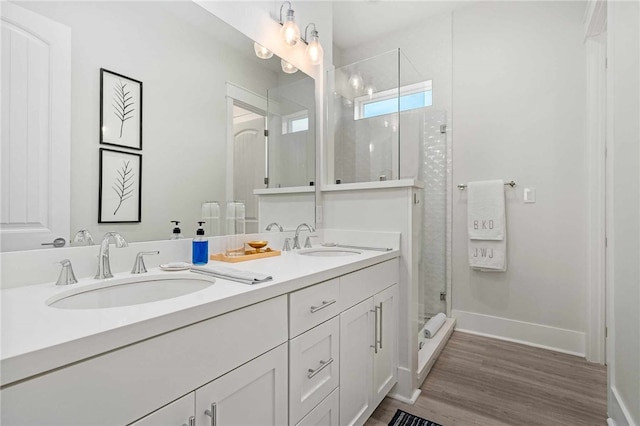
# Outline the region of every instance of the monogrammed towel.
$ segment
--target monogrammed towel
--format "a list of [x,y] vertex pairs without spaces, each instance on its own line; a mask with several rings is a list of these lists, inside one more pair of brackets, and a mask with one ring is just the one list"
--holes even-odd
[[467,187],[468,195],[468,235],[471,240],[503,240],[505,237],[505,208],[504,181],[500,180],[491,180],[487,181],[469,182]]
[[469,264],[472,269],[483,271],[505,272],[507,268],[506,243],[506,233],[505,238],[499,241],[491,240],[469,240]]

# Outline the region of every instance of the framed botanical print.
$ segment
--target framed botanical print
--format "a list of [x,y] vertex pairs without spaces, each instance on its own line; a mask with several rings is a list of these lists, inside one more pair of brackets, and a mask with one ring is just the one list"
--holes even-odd
[[142,82],[108,70],[101,68],[100,87],[100,143],[109,145],[113,145],[138,150],[142,150]]
[[125,152],[102,148],[100,152],[99,173],[99,196],[98,223],[141,223],[141,190],[142,154]]

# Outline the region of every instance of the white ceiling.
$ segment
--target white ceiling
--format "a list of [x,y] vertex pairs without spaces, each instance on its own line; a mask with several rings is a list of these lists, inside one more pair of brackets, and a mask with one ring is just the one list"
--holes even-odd
[[409,26],[417,25],[426,17],[447,13],[468,3],[460,1],[434,1],[428,0],[416,1],[387,0],[383,1],[375,0],[360,0],[358,1],[337,1],[333,3],[333,42],[339,49],[345,49],[378,39]]

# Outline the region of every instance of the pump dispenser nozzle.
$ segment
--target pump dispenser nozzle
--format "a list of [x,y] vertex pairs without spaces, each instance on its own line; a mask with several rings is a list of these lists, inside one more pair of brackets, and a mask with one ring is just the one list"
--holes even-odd
[[180,228],[178,226],[180,222],[181,221],[172,221],[170,222],[175,224],[175,226],[172,232],[171,239],[179,239],[183,238]]

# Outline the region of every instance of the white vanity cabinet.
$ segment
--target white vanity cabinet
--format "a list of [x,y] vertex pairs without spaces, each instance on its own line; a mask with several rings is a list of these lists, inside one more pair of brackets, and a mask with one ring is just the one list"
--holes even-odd
[[[5,387],[0,392],[2,406],[0,425],[120,425],[129,424],[190,393],[217,378],[253,360],[288,341],[287,295],[277,297],[166,333]],[[280,358],[287,363],[286,348]],[[177,425],[188,422],[188,416]],[[286,407],[286,398],[282,404]],[[284,387],[286,395],[286,378]]]
[[287,385],[287,344],[284,344],[196,390],[196,426],[281,426],[288,424],[287,399],[288,390]]
[[342,425],[363,424],[397,381],[398,259],[392,259],[329,281],[305,288],[289,295],[290,316],[289,425],[305,424]]
[[397,349],[398,285],[393,285],[342,313],[340,317],[341,372],[340,377],[340,426],[363,424],[397,381]]

